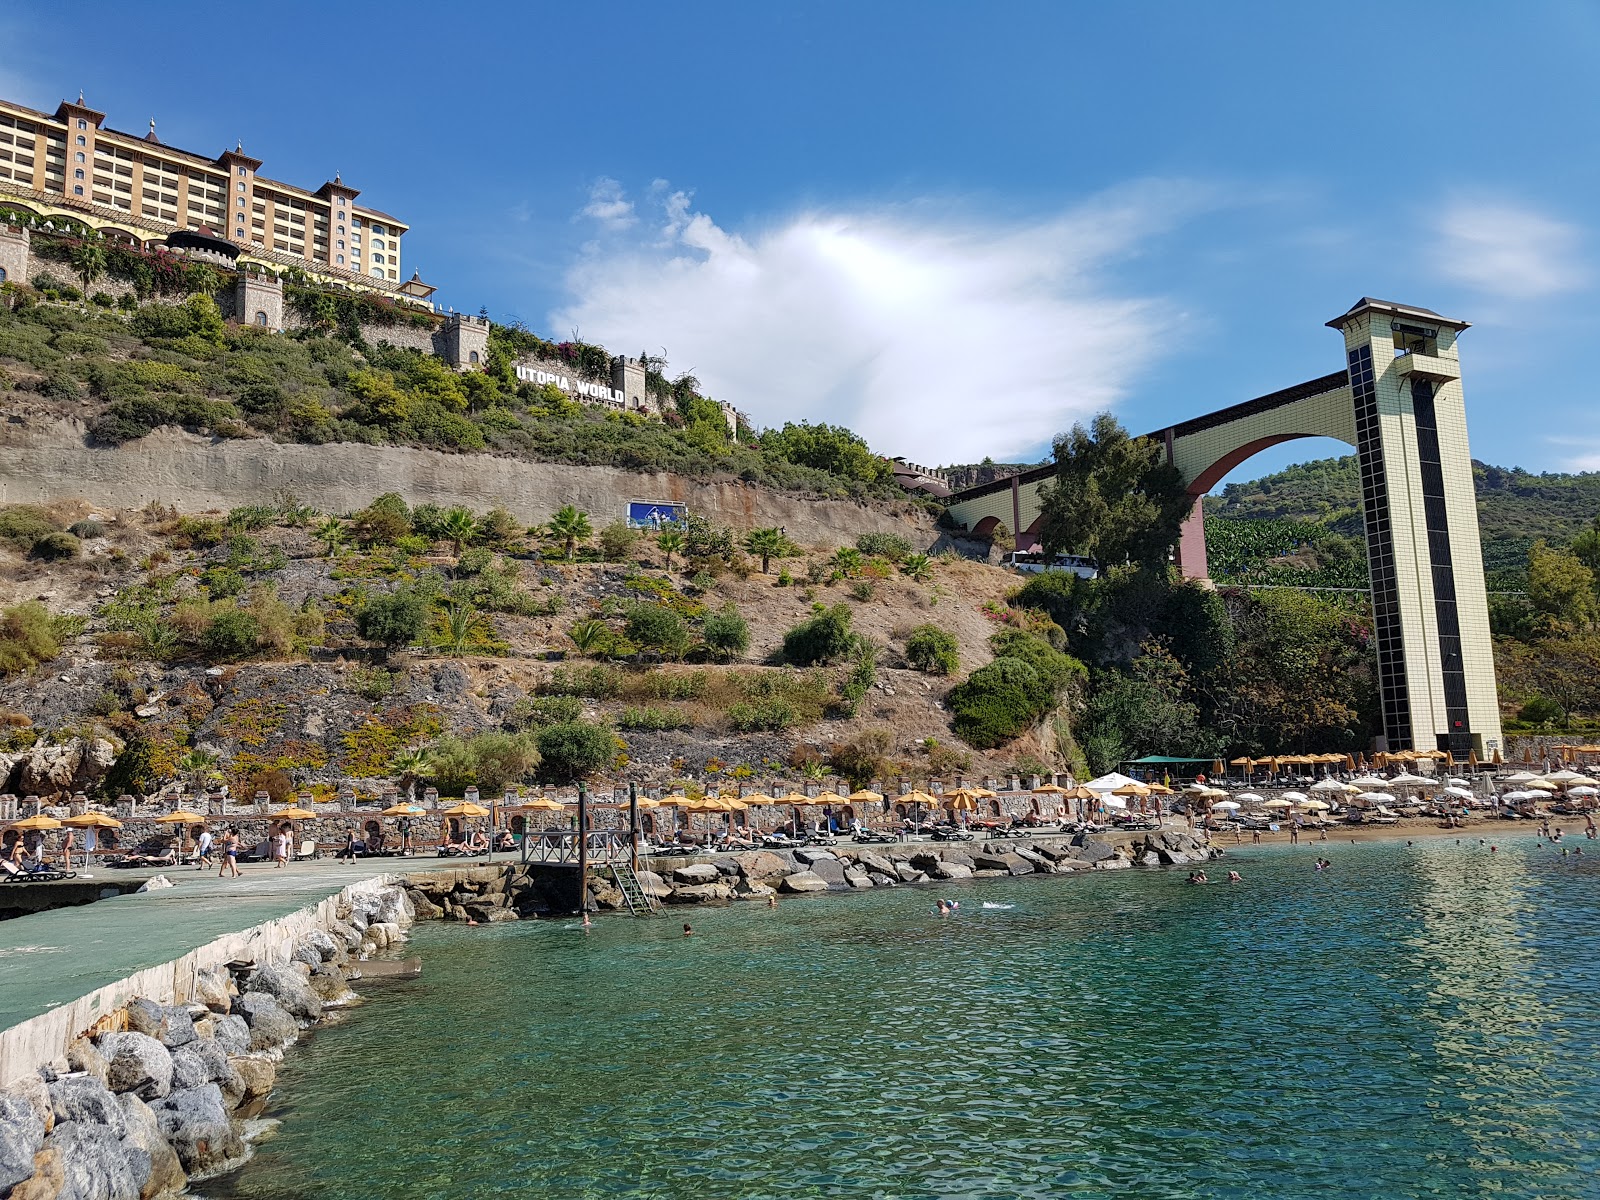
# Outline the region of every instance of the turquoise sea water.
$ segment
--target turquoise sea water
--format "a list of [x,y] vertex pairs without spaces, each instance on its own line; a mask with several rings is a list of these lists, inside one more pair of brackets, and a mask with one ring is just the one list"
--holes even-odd
[[[588,934],[566,922],[419,929],[424,977],[373,992],[370,1003],[292,1052],[279,1078],[281,1128],[239,1175],[202,1186],[207,1196],[257,1200],[321,1197],[1002,1197],[1571,1197],[1600,1195],[1600,843],[1571,858],[1519,836],[1492,855],[1476,841],[1233,851],[1243,885],[1186,886],[1183,870],[989,882],[943,890],[962,901],[955,918],[930,912],[936,893],[916,888],[599,922]],[[1311,867],[1318,852],[1335,860],[1326,874]]]

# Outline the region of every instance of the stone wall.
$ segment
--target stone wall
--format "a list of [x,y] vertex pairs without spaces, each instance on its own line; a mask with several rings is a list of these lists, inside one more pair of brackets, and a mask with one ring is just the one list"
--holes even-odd
[[868,531],[899,533],[925,549],[939,537],[931,516],[916,504],[819,499],[765,489],[735,479],[705,480],[605,467],[533,462],[487,455],[457,455],[405,447],[281,444],[265,439],[209,439],[168,427],[117,448],[90,446],[81,422],[15,417],[0,428],[0,503],[48,503],[76,498],[106,508],[137,508],[154,501],[188,512],[274,502],[283,488],[324,512],[356,512],[385,491],[398,491],[411,503],[463,504],[481,511],[501,506],[526,523],[541,522],[566,503],[586,511],[597,528],[623,517],[629,500],[685,502],[692,511],[740,530],[779,525],[798,543],[837,547]]

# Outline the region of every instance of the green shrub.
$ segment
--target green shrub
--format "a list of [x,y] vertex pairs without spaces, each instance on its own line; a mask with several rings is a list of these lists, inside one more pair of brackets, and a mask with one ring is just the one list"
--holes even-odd
[[870,532],[858,536],[855,543],[856,547],[863,555],[883,557],[891,562],[897,563],[912,553],[912,544],[905,538],[897,534]]
[[619,728],[658,731],[675,730],[689,727],[692,723],[685,714],[676,709],[653,706],[633,707],[626,708],[617,722]]
[[806,666],[836,662],[848,655],[856,640],[850,629],[850,610],[843,604],[824,609],[819,603],[815,616],[791,629],[784,635],[782,652],[785,660],[796,665]]
[[428,610],[425,601],[413,591],[398,590],[369,598],[356,613],[356,627],[363,638],[380,644],[387,650],[410,645],[419,639],[427,626]]
[[41,664],[55,658],[60,652],[60,642],[64,629],[59,618],[54,618],[42,604],[36,601],[29,601],[5,609],[0,615],[0,676],[29,671]]
[[680,658],[688,648],[691,640],[688,628],[682,617],[670,609],[647,603],[636,603],[627,611],[626,636],[639,646],[658,651],[670,658]]
[[246,589],[247,585],[243,576],[237,571],[225,566],[211,566],[201,575],[201,582],[206,588],[209,596],[213,599],[219,599],[241,595]]
[[599,546],[602,558],[608,562],[623,562],[635,553],[642,539],[642,532],[621,521],[616,521],[604,527],[599,533]]
[[715,658],[725,661],[744,657],[748,650],[750,642],[750,632],[748,623],[733,605],[729,604],[718,613],[709,615],[704,620],[702,633],[705,644]]
[[980,668],[946,695],[945,704],[952,714],[954,731],[970,744],[980,749],[994,748],[1030,729],[1043,710],[1043,702],[1049,702],[1049,694],[1042,679],[1032,667],[1018,659],[1000,658]]
[[554,783],[566,783],[590,776],[610,762],[617,752],[615,736],[605,726],[583,721],[573,721],[549,725],[537,734],[538,751],[542,759],[541,776]]
[[728,709],[727,716],[730,725],[739,732],[779,732],[794,726],[798,716],[792,705],[782,699],[765,699],[761,700],[737,702]]
[[359,667],[351,675],[351,687],[357,694],[370,701],[380,701],[392,696],[400,677],[398,673],[381,667]]
[[554,696],[571,696],[599,700],[615,698],[622,692],[623,674],[618,668],[594,664],[590,666],[556,667],[550,679],[539,685],[540,694]]
[[255,616],[246,611],[227,607],[213,616],[201,639],[202,649],[215,660],[232,661],[253,655],[257,650],[261,634],[261,627]]
[[57,531],[57,526],[42,509],[32,505],[0,505],[0,539],[14,548],[25,552],[31,550],[35,542]]
[[72,524],[69,528],[68,532],[82,540],[100,539],[105,537],[105,526],[96,519],[83,519]]
[[924,624],[913,629],[907,638],[905,651],[907,660],[913,668],[931,674],[945,675],[952,674],[959,669],[958,640],[950,633],[933,624]]
[[851,597],[859,602],[866,602],[872,600],[876,593],[875,584],[870,580],[858,580],[852,584],[850,591]]
[[581,700],[572,696],[555,695],[520,698],[513,704],[506,717],[506,724],[514,730],[539,729],[554,724],[575,722],[581,718],[583,706]]
[[48,561],[66,560],[78,557],[82,548],[78,538],[67,532],[53,532],[38,539],[31,548],[31,557]]
[[1053,648],[1046,639],[1038,635],[1019,630],[1004,629],[991,636],[989,643],[997,659],[1011,658],[1023,661],[1033,668],[1053,698],[1061,695],[1070,685],[1081,684],[1086,680],[1087,670],[1080,661]]

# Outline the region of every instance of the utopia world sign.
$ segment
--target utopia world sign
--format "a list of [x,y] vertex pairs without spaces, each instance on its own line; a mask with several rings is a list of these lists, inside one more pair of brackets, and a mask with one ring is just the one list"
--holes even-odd
[[607,402],[626,403],[625,393],[605,385],[574,378],[555,372],[551,372],[518,363],[515,370],[517,380],[538,385],[552,385],[569,394]]

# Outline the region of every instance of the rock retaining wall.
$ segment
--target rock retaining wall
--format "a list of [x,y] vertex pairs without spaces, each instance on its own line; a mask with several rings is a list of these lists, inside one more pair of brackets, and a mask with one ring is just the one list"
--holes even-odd
[[414,916],[408,893],[390,876],[354,884],[320,904],[236,934],[4,1031],[0,1044],[0,1196],[20,1200],[89,1197],[138,1200],[179,1193],[190,1182],[231,1170],[249,1155],[242,1122],[259,1113],[271,1091],[282,1052],[328,1012],[357,999],[349,984],[363,977],[362,959],[402,943]]

